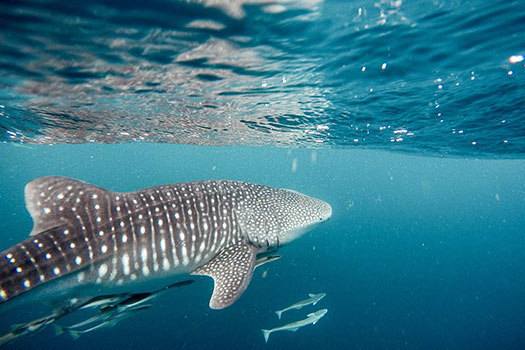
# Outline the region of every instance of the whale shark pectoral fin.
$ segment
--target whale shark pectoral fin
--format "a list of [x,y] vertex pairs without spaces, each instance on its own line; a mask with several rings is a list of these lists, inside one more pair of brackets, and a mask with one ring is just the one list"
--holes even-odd
[[227,307],[234,303],[242,294],[246,289],[250,282],[253,272],[255,263],[256,251],[255,247],[245,242],[241,242],[224,249],[213,259],[205,265],[195,270],[190,274],[199,275],[206,275],[214,278],[214,289],[209,305],[211,309],[222,309]]

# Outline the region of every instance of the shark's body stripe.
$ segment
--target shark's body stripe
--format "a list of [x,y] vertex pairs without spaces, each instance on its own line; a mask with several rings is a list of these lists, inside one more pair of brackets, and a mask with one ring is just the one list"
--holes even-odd
[[[166,213],[165,218],[167,224],[166,245],[166,254],[171,265],[175,267],[176,263],[174,256],[174,239],[173,241],[174,234],[173,225],[171,219],[172,213],[171,215],[170,204],[171,199],[165,204],[164,208]],[[165,194],[169,197],[171,197],[170,191]]]
[[141,194],[141,198],[145,205],[146,211],[145,215],[147,216],[147,225],[145,222],[146,232],[146,237],[150,237],[151,241],[149,245],[150,250],[149,255],[151,263],[148,267],[150,271],[154,272],[154,266],[158,263],[156,263],[155,240],[155,233],[153,225],[153,221],[152,214],[149,201],[150,199],[149,195],[145,194]]
[[131,250],[133,253],[133,267],[136,272],[139,268],[139,249],[138,242],[139,236],[135,222],[136,213],[134,212],[131,201],[133,196],[128,196],[130,197],[123,199],[123,203],[128,215],[128,221],[130,226],[131,234],[130,233],[131,245],[132,246]]
[[33,268],[35,269],[38,274],[38,276],[41,276],[42,274],[40,269],[35,259],[31,254],[29,250],[22,244],[20,244],[20,247],[24,252],[27,257],[31,263]]

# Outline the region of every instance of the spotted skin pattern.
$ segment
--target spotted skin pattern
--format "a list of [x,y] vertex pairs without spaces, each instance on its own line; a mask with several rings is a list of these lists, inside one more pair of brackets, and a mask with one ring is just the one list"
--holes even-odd
[[215,278],[215,287],[210,307],[223,308],[234,302],[247,287],[253,271],[256,254],[294,239],[305,228],[331,217],[331,208],[327,203],[292,191],[236,181],[201,181],[159,186],[128,193],[113,192],[73,179],[52,176],[36,179],[27,185],[25,191],[26,205],[35,223],[29,238],[0,254],[0,305],[21,294],[45,283],[75,273],[78,284],[132,285],[134,281],[185,273],[204,274]]

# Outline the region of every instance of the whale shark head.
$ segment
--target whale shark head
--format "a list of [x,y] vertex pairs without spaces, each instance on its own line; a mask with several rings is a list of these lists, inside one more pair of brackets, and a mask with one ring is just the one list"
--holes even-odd
[[333,213],[330,205],[322,200],[316,199],[292,190],[275,188],[263,186],[256,186],[254,194],[246,198],[239,218],[242,229],[252,244],[262,247],[275,247],[290,242],[310,230],[318,224],[329,219]]

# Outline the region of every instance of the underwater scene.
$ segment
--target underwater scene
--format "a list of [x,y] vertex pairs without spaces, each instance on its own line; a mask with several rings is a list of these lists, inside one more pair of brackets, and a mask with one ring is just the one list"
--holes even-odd
[[1,1],[0,47],[0,349],[492,349],[525,349],[525,3],[519,1],[441,0],[410,2],[399,0],[276,0],[26,1]]

